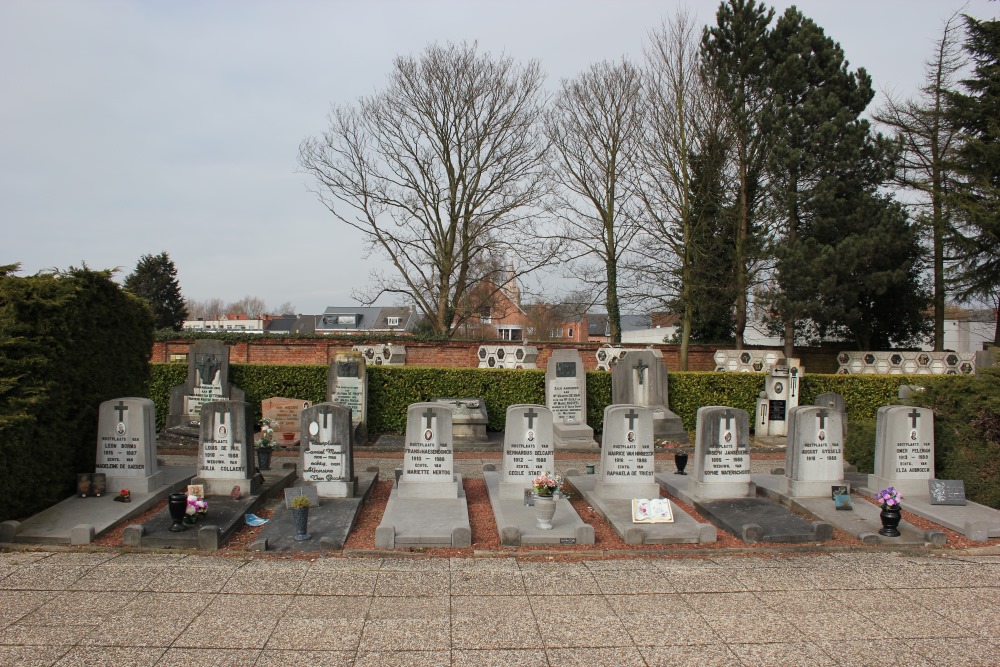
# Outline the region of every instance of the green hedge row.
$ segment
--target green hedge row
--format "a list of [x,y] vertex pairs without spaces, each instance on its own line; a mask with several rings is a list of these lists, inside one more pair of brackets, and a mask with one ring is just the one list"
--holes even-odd
[[[544,404],[544,371],[536,369],[523,370],[372,366],[367,369],[369,381],[369,430],[373,433],[402,433],[405,429],[406,409],[409,404],[437,397],[481,397],[485,400],[492,430],[503,430],[506,406],[519,403]],[[686,429],[694,431],[697,408],[708,405],[726,405],[754,413],[757,397],[764,387],[764,375],[748,373],[675,372],[669,374],[670,409],[682,418]],[[948,383],[953,377],[850,375],[807,375],[801,379],[801,404],[811,404],[819,394],[833,391],[845,395],[849,422],[874,419],[878,408],[895,401],[900,384],[939,382]],[[261,401],[269,397],[280,396],[320,402],[325,400],[327,367],[316,365],[291,366],[233,364],[230,368],[230,381],[245,392],[247,401],[259,412]],[[157,403],[158,427],[162,428],[168,405],[169,387],[185,382],[186,365],[175,364],[154,364],[147,395]],[[611,374],[603,371],[587,372],[588,423],[598,432],[603,427],[603,410],[611,402]]]

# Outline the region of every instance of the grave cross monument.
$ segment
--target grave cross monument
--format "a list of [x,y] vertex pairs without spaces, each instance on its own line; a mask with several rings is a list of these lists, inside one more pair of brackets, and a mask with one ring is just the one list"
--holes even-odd
[[654,438],[665,440],[671,440],[682,444],[688,442],[688,437],[680,417],[668,409],[669,399],[667,367],[662,363],[662,354],[653,350],[630,350],[627,355],[618,360],[612,370],[612,404],[617,405],[631,404],[650,408],[652,414]]
[[201,407],[208,402],[224,400],[244,401],[244,391],[229,384],[229,348],[221,340],[196,340],[190,345],[188,356],[188,371],[186,383],[170,388],[169,412],[166,423],[167,428],[176,427],[198,426],[201,416]]

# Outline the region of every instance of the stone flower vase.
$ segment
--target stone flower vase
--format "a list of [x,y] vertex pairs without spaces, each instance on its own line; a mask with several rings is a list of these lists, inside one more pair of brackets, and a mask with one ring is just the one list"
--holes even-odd
[[537,523],[537,528],[545,530],[550,530],[553,528],[552,521],[556,508],[556,499],[552,496],[542,496],[536,495],[534,501],[534,507]]
[[269,448],[256,448],[257,466],[259,470],[270,470],[271,460],[273,451]]
[[168,528],[172,532],[181,532],[186,530],[184,523],[187,505],[187,493],[171,493],[168,498],[168,508],[173,524]]
[[689,459],[688,453],[683,451],[676,451],[674,457],[675,465],[677,469],[675,474],[686,475],[685,468]]
[[901,535],[898,529],[898,526],[901,520],[901,508],[898,504],[891,507],[883,506],[879,516],[883,527],[877,532],[881,535],[891,537],[897,537]]
[[291,510],[295,528],[296,534],[293,539],[297,541],[303,541],[311,539],[311,535],[307,531],[309,507],[298,508],[294,507]]

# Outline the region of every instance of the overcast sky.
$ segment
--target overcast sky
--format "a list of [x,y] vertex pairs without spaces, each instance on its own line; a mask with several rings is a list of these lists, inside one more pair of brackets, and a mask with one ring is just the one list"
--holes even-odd
[[[296,169],[299,142],[323,131],[330,105],[348,104],[383,87],[395,54],[417,54],[430,42],[478,40],[482,49],[521,60],[540,59],[551,89],[596,61],[627,55],[638,60],[649,30],[681,5],[672,1],[514,1],[307,2],[103,1],[0,0],[0,218],[4,231],[0,264],[21,262],[23,273],[85,264],[94,269],[121,267],[120,279],[133,269],[140,256],[167,251],[175,263],[184,297],[233,301],[248,295],[261,297],[272,307],[291,301],[300,313],[320,313],[325,307],[352,305],[351,290],[365,286],[370,267],[386,264],[378,255],[365,260],[359,235],[336,221],[308,190],[310,180]],[[795,4],[843,46],[852,68],[865,67],[878,87],[907,97],[919,83],[923,66],[946,18],[965,4],[962,0],[804,0]],[[972,0],[965,12],[983,20],[997,17],[1000,3]],[[718,2],[688,2],[701,23],[713,21]],[[792,3],[773,2],[777,14]]]

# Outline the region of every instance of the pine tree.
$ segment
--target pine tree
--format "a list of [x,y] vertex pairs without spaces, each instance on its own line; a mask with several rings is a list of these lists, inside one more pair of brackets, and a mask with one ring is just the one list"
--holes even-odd
[[180,330],[186,317],[186,306],[176,277],[177,273],[175,266],[165,251],[157,255],[143,255],[138,262],[135,269],[126,279],[124,283],[125,289],[146,301],[153,310],[156,328]]
[[[983,298],[995,304],[1000,303],[1000,163],[1000,44],[1000,21],[979,21],[967,16],[965,49],[974,63],[973,76],[961,82],[967,93],[953,92],[949,94],[949,120],[959,132],[959,145],[953,165],[957,182],[951,200],[959,221],[954,238],[958,253],[953,280],[959,299]],[[993,339],[995,345],[1000,345],[1000,319]]]

